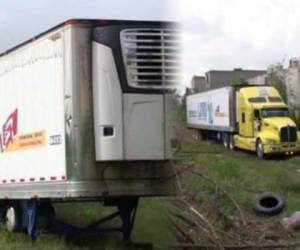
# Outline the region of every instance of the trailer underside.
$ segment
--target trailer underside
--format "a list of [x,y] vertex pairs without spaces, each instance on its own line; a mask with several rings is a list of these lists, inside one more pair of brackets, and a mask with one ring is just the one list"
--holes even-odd
[[45,198],[57,200],[77,200],[81,199],[85,200],[92,199],[102,199],[106,197],[127,196],[167,196],[176,194],[176,187],[174,182],[174,178],[168,178],[155,179],[141,180],[116,180],[94,181],[69,181],[57,183],[58,182],[42,183],[37,183],[33,185],[29,183],[14,185],[3,185],[0,189],[0,195],[1,199],[41,199]]

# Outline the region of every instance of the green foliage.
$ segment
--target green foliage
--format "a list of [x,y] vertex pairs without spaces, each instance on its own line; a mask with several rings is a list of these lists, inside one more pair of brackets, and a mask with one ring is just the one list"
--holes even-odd
[[271,73],[268,77],[268,79],[267,81],[268,85],[275,87],[278,91],[285,102],[287,102],[287,92],[286,85],[284,77],[279,75],[274,72],[275,73]]
[[179,124],[186,124],[186,96],[180,97],[182,96],[176,95],[174,93],[172,100],[172,112],[168,115],[170,115],[171,122],[172,122],[174,126],[177,126]]
[[300,115],[299,110],[291,108],[290,107],[290,111],[291,117],[295,122],[297,126],[298,130],[300,130]]
[[243,83],[244,81],[244,80],[237,71],[236,73],[235,71],[232,81],[232,85],[239,85]]
[[181,103],[178,102],[174,104],[173,114],[173,118],[172,116],[174,122],[186,123],[186,104],[185,102]]

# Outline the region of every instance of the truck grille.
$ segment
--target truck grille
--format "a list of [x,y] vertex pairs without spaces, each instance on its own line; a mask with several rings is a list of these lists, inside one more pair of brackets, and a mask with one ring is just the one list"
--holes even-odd
[[286,127],[282,127],[280,131],[280,136],[281,142],[296,142],[297,140],[297,131],[296,127],[292,127],[288,126]]
[[180,58],[180,45],[179,32],[174,29],[141,28],[140,28],[136,29],[126,29],[121,32],[121,43],[123,55],[127,76],[128,84],[133,87],[144,88],[157,88],[161,89],[168,88],[173,88],[179,84]]

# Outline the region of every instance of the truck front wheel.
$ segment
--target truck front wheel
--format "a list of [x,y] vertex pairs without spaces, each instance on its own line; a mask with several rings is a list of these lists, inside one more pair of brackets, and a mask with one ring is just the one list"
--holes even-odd
[[208,138],[207,132],[203,130],[198,130],[198,140],[203,141],[207,140]]
[[264,148],[262,143],[261,140],[258,140],[258,141],[256,145],[256,153],[258,158],[263,159],[264,157]]

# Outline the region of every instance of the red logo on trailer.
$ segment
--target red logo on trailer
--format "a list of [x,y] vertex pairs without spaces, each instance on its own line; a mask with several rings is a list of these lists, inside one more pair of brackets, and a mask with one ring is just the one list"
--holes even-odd
[[13,143],[14,138],[17,134],[18,130],[18,109],[17,109],[12,113],[11,113],[2,127],[2,131],[0,140],[1,142],[1,147],[2,151],[6,148],[12,143]]
[[19,135],[18,122],[19,124],[18,109],[14,109],[16,110],[10,114],[6,120],[6,122],[2,126],[2,130],[0,126],[0,148],[2,153],[6,153],[21,150],[31,149],[46,146],[46,131],[43,130],[39,131],[32,131],[34,132]]

